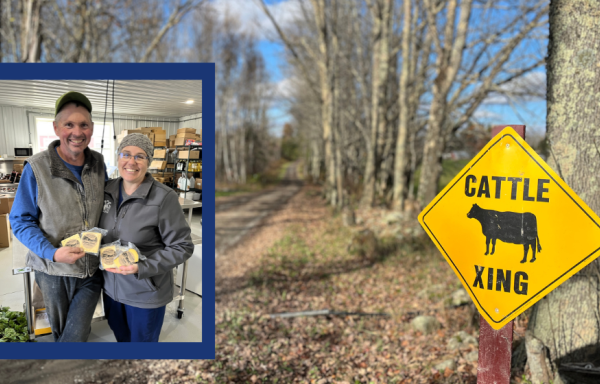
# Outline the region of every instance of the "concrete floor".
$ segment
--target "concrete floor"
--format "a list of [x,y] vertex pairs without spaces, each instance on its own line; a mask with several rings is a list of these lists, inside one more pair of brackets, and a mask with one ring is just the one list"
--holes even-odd
[[[197,294],[186,291],[184,303],[184,314],[182,319],[177,319],[177,312],[178,302],[171,302],[167,307],[164,322],[159,340],[161,342],[202,342],[202,298]],[[24,282],[23,275],[12,275],[12,267],[13,252],[12,247],[0,248],[0,305],[16,311],[23,311],[24,301]],[[105,319],[92,324],[92,330],[88,342],[117,342]],[[202,237],[201,214],[200,209],[195,209],[192,218],[192,234]],[[39,342],[54,342],[51,334],[35,338]],[[184,210],[186,219],[188,218],[187,210]],[[31,280],[35,278],[32,273]],[[187,273],[194,273],[194,270]]]

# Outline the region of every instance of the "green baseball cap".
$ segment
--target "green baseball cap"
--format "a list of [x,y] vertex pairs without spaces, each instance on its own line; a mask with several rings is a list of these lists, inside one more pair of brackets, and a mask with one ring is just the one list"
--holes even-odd
[[78,92],[71,91],[64,94],[57,99],[55,107],[55,115],[57,115],[64,105],[70,102],[77,102],[81,104],[91,113],[92,111],[92,107],[91,103],[88,98],[84,95]]

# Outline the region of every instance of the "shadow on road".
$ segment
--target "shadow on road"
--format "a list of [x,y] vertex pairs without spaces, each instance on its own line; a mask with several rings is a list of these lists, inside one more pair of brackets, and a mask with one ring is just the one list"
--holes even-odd
[[300,191],[303,184],[296,176],[296,164],[292,164],[287,169],[285,178],[281,181],[279,187],[264,191],[235,197],[216,204],[215,227],[215,251],[217,256],[223,253],[238,242],[251,231],[263,226],[263,220],[286,205],[293,196]]

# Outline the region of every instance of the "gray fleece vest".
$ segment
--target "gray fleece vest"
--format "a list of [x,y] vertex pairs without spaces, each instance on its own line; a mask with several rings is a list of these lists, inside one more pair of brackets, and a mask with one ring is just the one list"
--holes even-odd
[[[28,160],[36,179],[38,189],[37,204],[40,210],[38,226],[52,245],[58,248],[62,240],[78,233],[96,226],[102,213],[105,177],[103,156],[99,153],[86,148],[84,152],[85,160],[81,175],[83,186],[75,176],[65,165],[54,148],[60,144],[60,140],[51,142],[47,150],[33,156]],[[99,267],[98,257],[87,254],[73,264],[59,263],[44,259],[30,251],[27,255],[27,265],[34,270],[57,276],[66,276],[84,278],[93,275]]]

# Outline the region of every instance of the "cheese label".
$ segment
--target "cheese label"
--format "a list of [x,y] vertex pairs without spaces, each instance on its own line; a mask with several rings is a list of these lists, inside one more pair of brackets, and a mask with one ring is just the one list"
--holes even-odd
[[102,265],[105,269],[108,268],[116,268],[119,266],[115,264],[116,254],[116,248],[115,245],[103,248],[100,252],[100,258]]
[[82,241],[84,252],[89,253],[97,254],[99,249],[100,244],[102,235],[100,233],[92,232],[82,232]]
[[64,247],[78,247],[83,248],[79,234],[76,234],[64,240],[60,244]]

